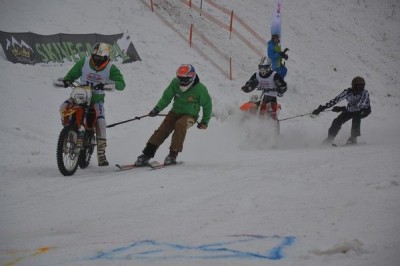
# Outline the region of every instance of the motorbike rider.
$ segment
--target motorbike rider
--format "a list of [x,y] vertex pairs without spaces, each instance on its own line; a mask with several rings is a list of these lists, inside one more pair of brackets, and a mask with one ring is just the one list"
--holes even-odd
[[[106,158],[105,152],[107,144],[106,135],[106,125],[104,99],[105,97],[105,91],[124,90],[125,86],[124,78],[118,67],[110,62],[111,45],[104,43],[96,43],[93,47],[90,56],[81,58],[70,70],[64,78],[59,78],[56,83],[67,88],[72,82],[80,78],[80,84],[86,84],[91,86],[93,90],[92,93],[91,103],[94,107],[97,115],[96,132],[98,166],[108,166],[109,164]],[[71,99],[67,99],[60,107],[61,112],[67,105],[71,103]]]
[[258,72],[254,73],[251,77],[241,89],[246,93],[251,92],[256,89],[262,92],[263,98],[259,100],[262,101],[261,106],[261,111],[266,111],[267,105],[271,107],[271,115],[274,120],[278,122],[277,113],[280,106],[277,101],[277,97],[282,97],[287,89],[287,84],[284,80],[282,76],[278,73],[272,70],[272,63],[270,59],[266,57],[262,57],[258,66]]

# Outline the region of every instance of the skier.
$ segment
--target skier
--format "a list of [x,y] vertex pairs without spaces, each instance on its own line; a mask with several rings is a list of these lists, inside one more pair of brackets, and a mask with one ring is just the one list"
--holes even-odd
[[[277,97],[282,97],[287,89],[287,85],[282,76],[278,73],[272,70],[272,64],[270,59],[266,57],[262,57],[260,62],[258,66],[258,72],[254,73],[251,77],[241,89],[246,93],[250,92],[257,88],[257,90],[262,92],[262,98],[258,102],[258,106],[262,102],[261,106],[259,106],[260,112],[265,112],[270,111],[271,115],[274,120],[278,122],[277,115],[278,108],[281,106],[277,102]],[[252,101],[255,102],[254,98]]]
[[343,106],[336,106],[332,108],[332,111],[337,112],[341,112],[338,117],[334,119],[328,131],[328,137],[323,141],[326,143],[332,143],[334,139],[340,130],[342,125],[349,120],[352,119],[351,136],[347,139],[347,144],[352,144],[357,143],[357,137],[361,135],[360,133],[361,119],[367,117],[371,112],[370,100],[368,91],[365,88],[365,80],[361,77],[357,76],[352,80],[351,87],[346,89],[336,97],[325,104],[320,106],[312,112],[312,116],[317,116],[322,111],[335,105],[344,99],[348,101],[347,107]]
[[164,162],[165,165],[177,164],[176,160],[179,152],[182,152],[187,129],[195,124],[199,116],[200,108],[202,108],[202,118],[200,123],[198,123],[197,128],[202,129],[206,129],[210,119],[212,111],[212,100],[205,85],[201,83],[198,75],[197,75],[193,66],[189,64],[183,64],[177,69],[176,76],[164,91],[162,96],[154,108],[150,111],[149,116],[152,117],[156,116],[174,100],[172,107],[159,127],[148,140],[144,149],[134,164],[137,166],[145,166],[149,164],[149,160],[154,157],[156,152],[159,147],[173,131],[170,147],[170,151]]
[[282,52],[281,49],[280,42],[280,38],[278,34],[272,34],[271,39],[268,43],[267,54],[270,59],[271,59],[272,63],[272,69],[278,73],[279,73],[284,79],[287,73],[287,69],[283,63],[282,64],[282,59],[288,60],[288,55],[285,53],[290,50],[286,47]]
[[[98,166],[108,166],[109,164],[106,158],[105,152],[107,144],[106,143],[106,126],[104,102],[105,95],[104,91],[124,90],[125,86],[125,82],[123,76],[118,68],[114,64],[110,63],[110,58],[111,46],[106,43],[96,43],[93,47],[90,57],[81,58],[70,70],[64,78],[59,78],[56,83],[56,85],[67,87],[73,82],[78,79],[80,79],[80,84],[84,84],[91,85],[93,90],[92,94],[91,102],[94,106],[97,115],[96,132],[97,148]],[[67,99],[60,107],[61,112],[67,105],[71,103],[71,99]]]

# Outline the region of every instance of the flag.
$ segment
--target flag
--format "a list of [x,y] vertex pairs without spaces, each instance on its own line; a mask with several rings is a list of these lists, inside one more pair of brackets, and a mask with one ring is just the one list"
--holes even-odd
[[271,29],[271,35],[273,35],[275,34],[280,36],[281,38],[281,6],[282,8],[281,1],[283,0],[276,0],[276,10],[272,20]]

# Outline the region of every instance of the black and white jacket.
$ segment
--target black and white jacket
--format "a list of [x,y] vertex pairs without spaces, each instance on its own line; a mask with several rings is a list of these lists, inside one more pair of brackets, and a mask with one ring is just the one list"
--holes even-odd
[[347,88],[333,99],[328,102],[324,105],[322,106],[326,109],[331,107],[335,105],[339,102],[345,99],[347,100],[348,104],[346,108],[347,112],[355,112],[362,111],[360,112],[366,111],[371,109],[370,104],[369,93],[368,91],[364,89],[361,94],[354,94],[351,88]]

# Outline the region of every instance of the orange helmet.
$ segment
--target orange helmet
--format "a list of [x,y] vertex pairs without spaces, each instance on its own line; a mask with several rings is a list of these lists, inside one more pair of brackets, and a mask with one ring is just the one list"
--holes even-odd
[[188,64],[182,64],[178,69],[176,73],[176,75],[178,79],[180,88],[182,92],[183,92],[190,88],[194,82],[196,77],[196,73],[194,68],[192,65]]

